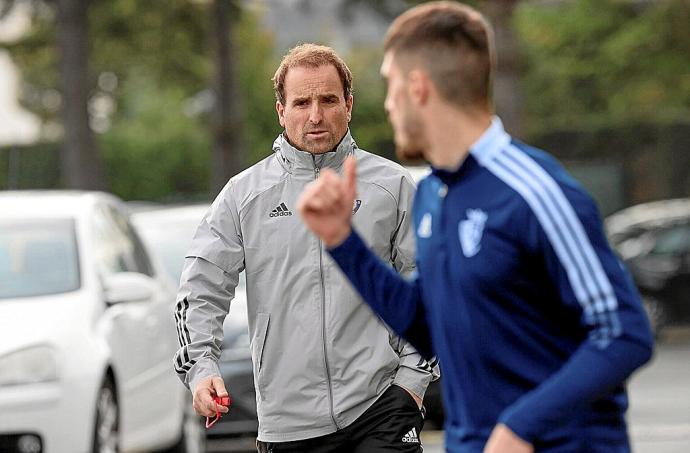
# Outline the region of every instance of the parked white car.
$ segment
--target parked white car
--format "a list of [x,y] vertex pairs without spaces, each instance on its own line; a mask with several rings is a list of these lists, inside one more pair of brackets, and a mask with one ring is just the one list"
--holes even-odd
[[130,223],[121,202],[111,195],[89,192],[0,192],[0,377],[0,450],[4,453],[44,453],[117,452],[161,450],[190,453],[204,451],[204,436],[199,417],[194,416],[188,394],[175,375],[171,362],[177,344],[173,317],[174,285],[156,263],[152,263]]
[[131,219],[133,224],[151,255],[157,257],[177,287],[185,260],[185,254],[189,250],[194,233],[211,205],[204,203],[195,204],[177,205],[136,204],[130,205]]

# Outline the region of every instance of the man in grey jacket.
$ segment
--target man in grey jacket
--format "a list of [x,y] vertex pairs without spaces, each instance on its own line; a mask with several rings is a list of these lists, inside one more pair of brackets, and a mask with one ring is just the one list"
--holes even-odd
[[181,346],[175,358],[175,370],[193,393],[195,410],[200,416],[213,416],[217,408],[213,398],[227,395],[217,364],[220,353],[223,323],[241,271],[246,271],[249,325],[259,424],[258,451],[335,452],[422,451],[419,436],[423,421],[420,405],[428,383],[437,375],[434,367],[422,359],[411,346],[394,336],[374,313],[364,304],[326,252],[320,240],[308,231],[294,211],[299,193],[327,167],[340,172],[346,156],[354,156],[358,165],[358,197],[353,206],[353,221],[373,251],[403,274],[414,269],[414,240],[409,216],[415,186],[409,174],[401,166],[357,148],[348,130],[353,102],[351,73],[343,61],[328,47],[306,44],[292,49],[284,58],[274,77],[278,118],[285,131],[275,140],[272,155],[231,179],[214,202],[198,228],[185,262],[175,315]]

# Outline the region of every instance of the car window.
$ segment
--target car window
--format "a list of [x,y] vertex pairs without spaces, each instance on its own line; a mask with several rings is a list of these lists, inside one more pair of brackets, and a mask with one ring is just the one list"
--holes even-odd
[[50,220],[33,220],[5,222],[0,223],[0,299],[8,298],[37,296],[62,293],[77,290],[80,286],[79,261],[74,221],[70,219],[52,219]]
[[[145,214],[133,216],[134,224],[141,235],[151,254],[156,256],[174,282],[179,282],[184,264],[186,254],[191,244],[193,236],[203,217],[202,213],[188,214],[177,215],[172,220],[166,216],[162,219],[151,218]],[[244,291],[245,283],[244,272],[241,272],[236,291]]]
[[92,220],[94,235],[94,244],[99,272],[103,278],[121,272],[136,272],[152,276],[152,268],[147,256],[138,238],[125,218],[110,206],[100,206],[96,210]]
[[651,253],[657,255],[676,255],[690,252],[690,224],[686,224],[682,225],[677,225],[667,229],[657,234],[655,243]]
[[136,224],[143,239],[148,246],[151,254],[156,255],[166,271],[175,283],[179,282],[186,253],[190,245],[194,231],[199,222],[197,221],[180,221],[164,223],[157,223],[145,224],[142,222],[137,222]]
[[153,276],[153,269],[145,248],[136,232],[129,222],[127,218],[113,207],[108,205],[108,207],[110,214],[121,233],[131,242],[133,257],[136,264],[137,272],[151,276]]

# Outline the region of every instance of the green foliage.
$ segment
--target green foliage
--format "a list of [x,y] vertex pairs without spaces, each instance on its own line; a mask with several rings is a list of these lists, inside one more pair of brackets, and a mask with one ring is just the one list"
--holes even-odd
[[110,0],[90,2],[89,18],[91,26],[92,48],[90,56],[90,67],[95,75],[106,71],[113,72],[122,80],[137,74],[145,74],[162,87],[173,87],[187,95],[192,95],[206,86],[212,64],[207,47],[208,10],[198,2],[191,2],[187,0]]
[[4,147],[0,147],[0,190],[13,189],[49,189],[61,186],[59,170],[60,162],[59,150],[54,144],[46,143],[38,143],[34,144]]
[[[90,1],[89,15],[91,44],[89,67],[93,77],[90,90],[97,91],[97,77],[104,72],[114,73],[120,82],[124,82],[134,73],[144,73],[156,80],[158,85],[180,88],[190,95],[205,87],[211,64],[207,50],[205,30],[207,19],[207,10],[197,3],[184,0],[148,0],[144,2],[132,0]],[[38,1],[30,29],[27,34],[15,42],[3,44],[10,52],[22,75],[23,87],[20,100],[25,107],[45,119],[53,119],[57,114],[57,108],[46,94],[60,88],[57,70],[58,58],[55,43],[56,36],[54,12]]]
[[670,122],[687,119],[690,112],[690,34],[686,31],[690,20],[690,4],[685,0],[670,0],[651,2],[577,0],[563,3],[556,6],[525,2],[516,11],[516,26],[521,37],[526,64],[524,80],[524,100],[531,132],[537,134],[552,128],[585,128],[623,125],[629,122]]
[[387,120],[384,108],[385,92],[385,85],[379,71],[382,58],[382,49],[359,48],[354,50],[345,58],[353,74],[354,103],[352,120],[350,125],[353,136],[361,148],[393,158],[392,130]]
[[112,191],[125,199],[164,199],[179,198],[183,195],[207,193],[208,187],[210,137],[205,126],[198,121],[185,115],[181,107],[185,102],[185,94],[182,89],[157,87],[152,79],[143,76],[129,78],[122,88],[121,110],[118,121],[101,137],[100,142]]
[[[90,83],[91,93],[115,106],[107,121],[111,124],[97,137],[113,192],[126,199],[163,199],[207,192],[209,179],[209,157],[212,142],[208,104],[195,113],[189,111],[189,102],[212,83],[213,62],[209,32],[210,22],[210,5],[184,0],[110,0],[91,2],[89,13],[91,45],[89,66],[93,77]],[[260,31],[257,18],[249,12],[242,12],[234,29],[233,42],[238,55],[236,72],[240,89],[247,155],[245,161],[250,164],[271,153],[271,142],[280,131],[275,112],[271,80],[277,61],[273,54],[273,38],[269,33]],[[38,5],[28,33],[16,42],[3,44],[10,52],[22,75],[21,103],[45,121],[57,121],[60,106],[54,14]],[[109,83],[103,83],[103,74],[108,74]]]
[[245,10],[234,30],[233,38],[239,58],[237,70],[238,81],[241,88],[240,99],[242,106],[245,142],[247,146],[247,156],[244,162],[248,165],[255,163],[272,153],[272,144],[274,140],[282,130],[279,124],[275,106],[275,101],[272,78],[280,60],[274,53],[274,45],[273,36],[268,32],[260,29],[257,18]]
[[[126,198],[162,199],[182,193],[197,193],[207,191],[211,136],[209,104],[193,113],[188,106],[213,82],[213,59],[210,46],[210,9],[208,3],[185,0],[98,0],[90,3],[91,78],[90,89],[95,98],[106,99],[113,107],[97,139],[102,150],[114,192]],[[523,1],[517,5],[515,20],[525,59],[523,85],[527,126],[532,137],[553,129],[612,129],[630,123],[674,123],[690,117],[690,34],[686,33],[690,17],[690,4],[685,0],[667,0],[652,2],[576,0],[560,3]],[[278,61],[271,32],[262,29],[256,16],[244,9],[235,25],[232,38],[237,56],[236,63],[247,166],[271,154],[271,143],[281,130],[277,120],[271,80]],[[0,44],[9,49],[22,74],[21,104],[47,121],[58,121],[59,103],[54,17],[49,4],[38,0],[29,32],[17,42]],[[354,74],[355,103],[351,128],[360,146],[393,158],[392,133],[383,108],[385,88],[378,72],[382,50],[377,46],[355,49],[345,57]],[[352,8],[366,2],[351,0]],[[373,8],[385,16],[386,8]],[[409,6],[422,1],[406,0]]]

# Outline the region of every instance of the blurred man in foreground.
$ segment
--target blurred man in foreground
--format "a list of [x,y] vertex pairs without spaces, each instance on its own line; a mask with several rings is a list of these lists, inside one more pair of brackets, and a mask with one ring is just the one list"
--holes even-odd
[[304,192],[297,207],[309,227],[323,239],[330,253],[374,310],[425,356],[437,355],[444,367],[443,391],[446,414],[446,448],[452,452],[626,452],[630,451],[624,415],[628,405],[624,381],[652,355],[650,328],[631,280],[607,244],[595,203],[555,160],[543,152],[516,141],[507,134],[498,118],[492,115],[491,84],[495,62],[491,27],[477,11],[456,2],[435,2],[416,7],[397,18],[388,31],[381,73],[389,82],[385,106],[395,130],[395,140],[400,157],[424,157],[434,167],[431,175],[420,183],[415,199],[413,219],[417,238],[418,277],[406,282],[368,251],[351,220],[351,205],[357,194],[355,161],[348,161],[343,179],[328,171]]
[[414,266],[414,241],[409,213],[415,185],[403,167],[358,148],[348,130],[353,103],[351,70],[329,47],[306,44],[292,49],[283,60],[274,77],[278,118],[285,131],[274,141],[274,154],[231,179],[217,198],[196,232],[182,275],[176,315],[181,346],[175,360],[176,371],[194,393],[194,407],[199,415],[214,416],[217,407],[212,397],[228,395],[218,369],[223,322],[241,271],[246,271],[249,324],[259,427],[257,447],[262,452],[375,452],[391,451],[422,452],[419,435],[423,423],[422,398],[433,374],[432,368],[412,347],[391,334],[378,317],[361,300],[316,238],[293,213],[299,193],[325,169],[340,171],[347,156],[357,160],[361,169],[357,183],[361,196],[348,207],[356,224],[378,257],[402,272],[411,272]]

